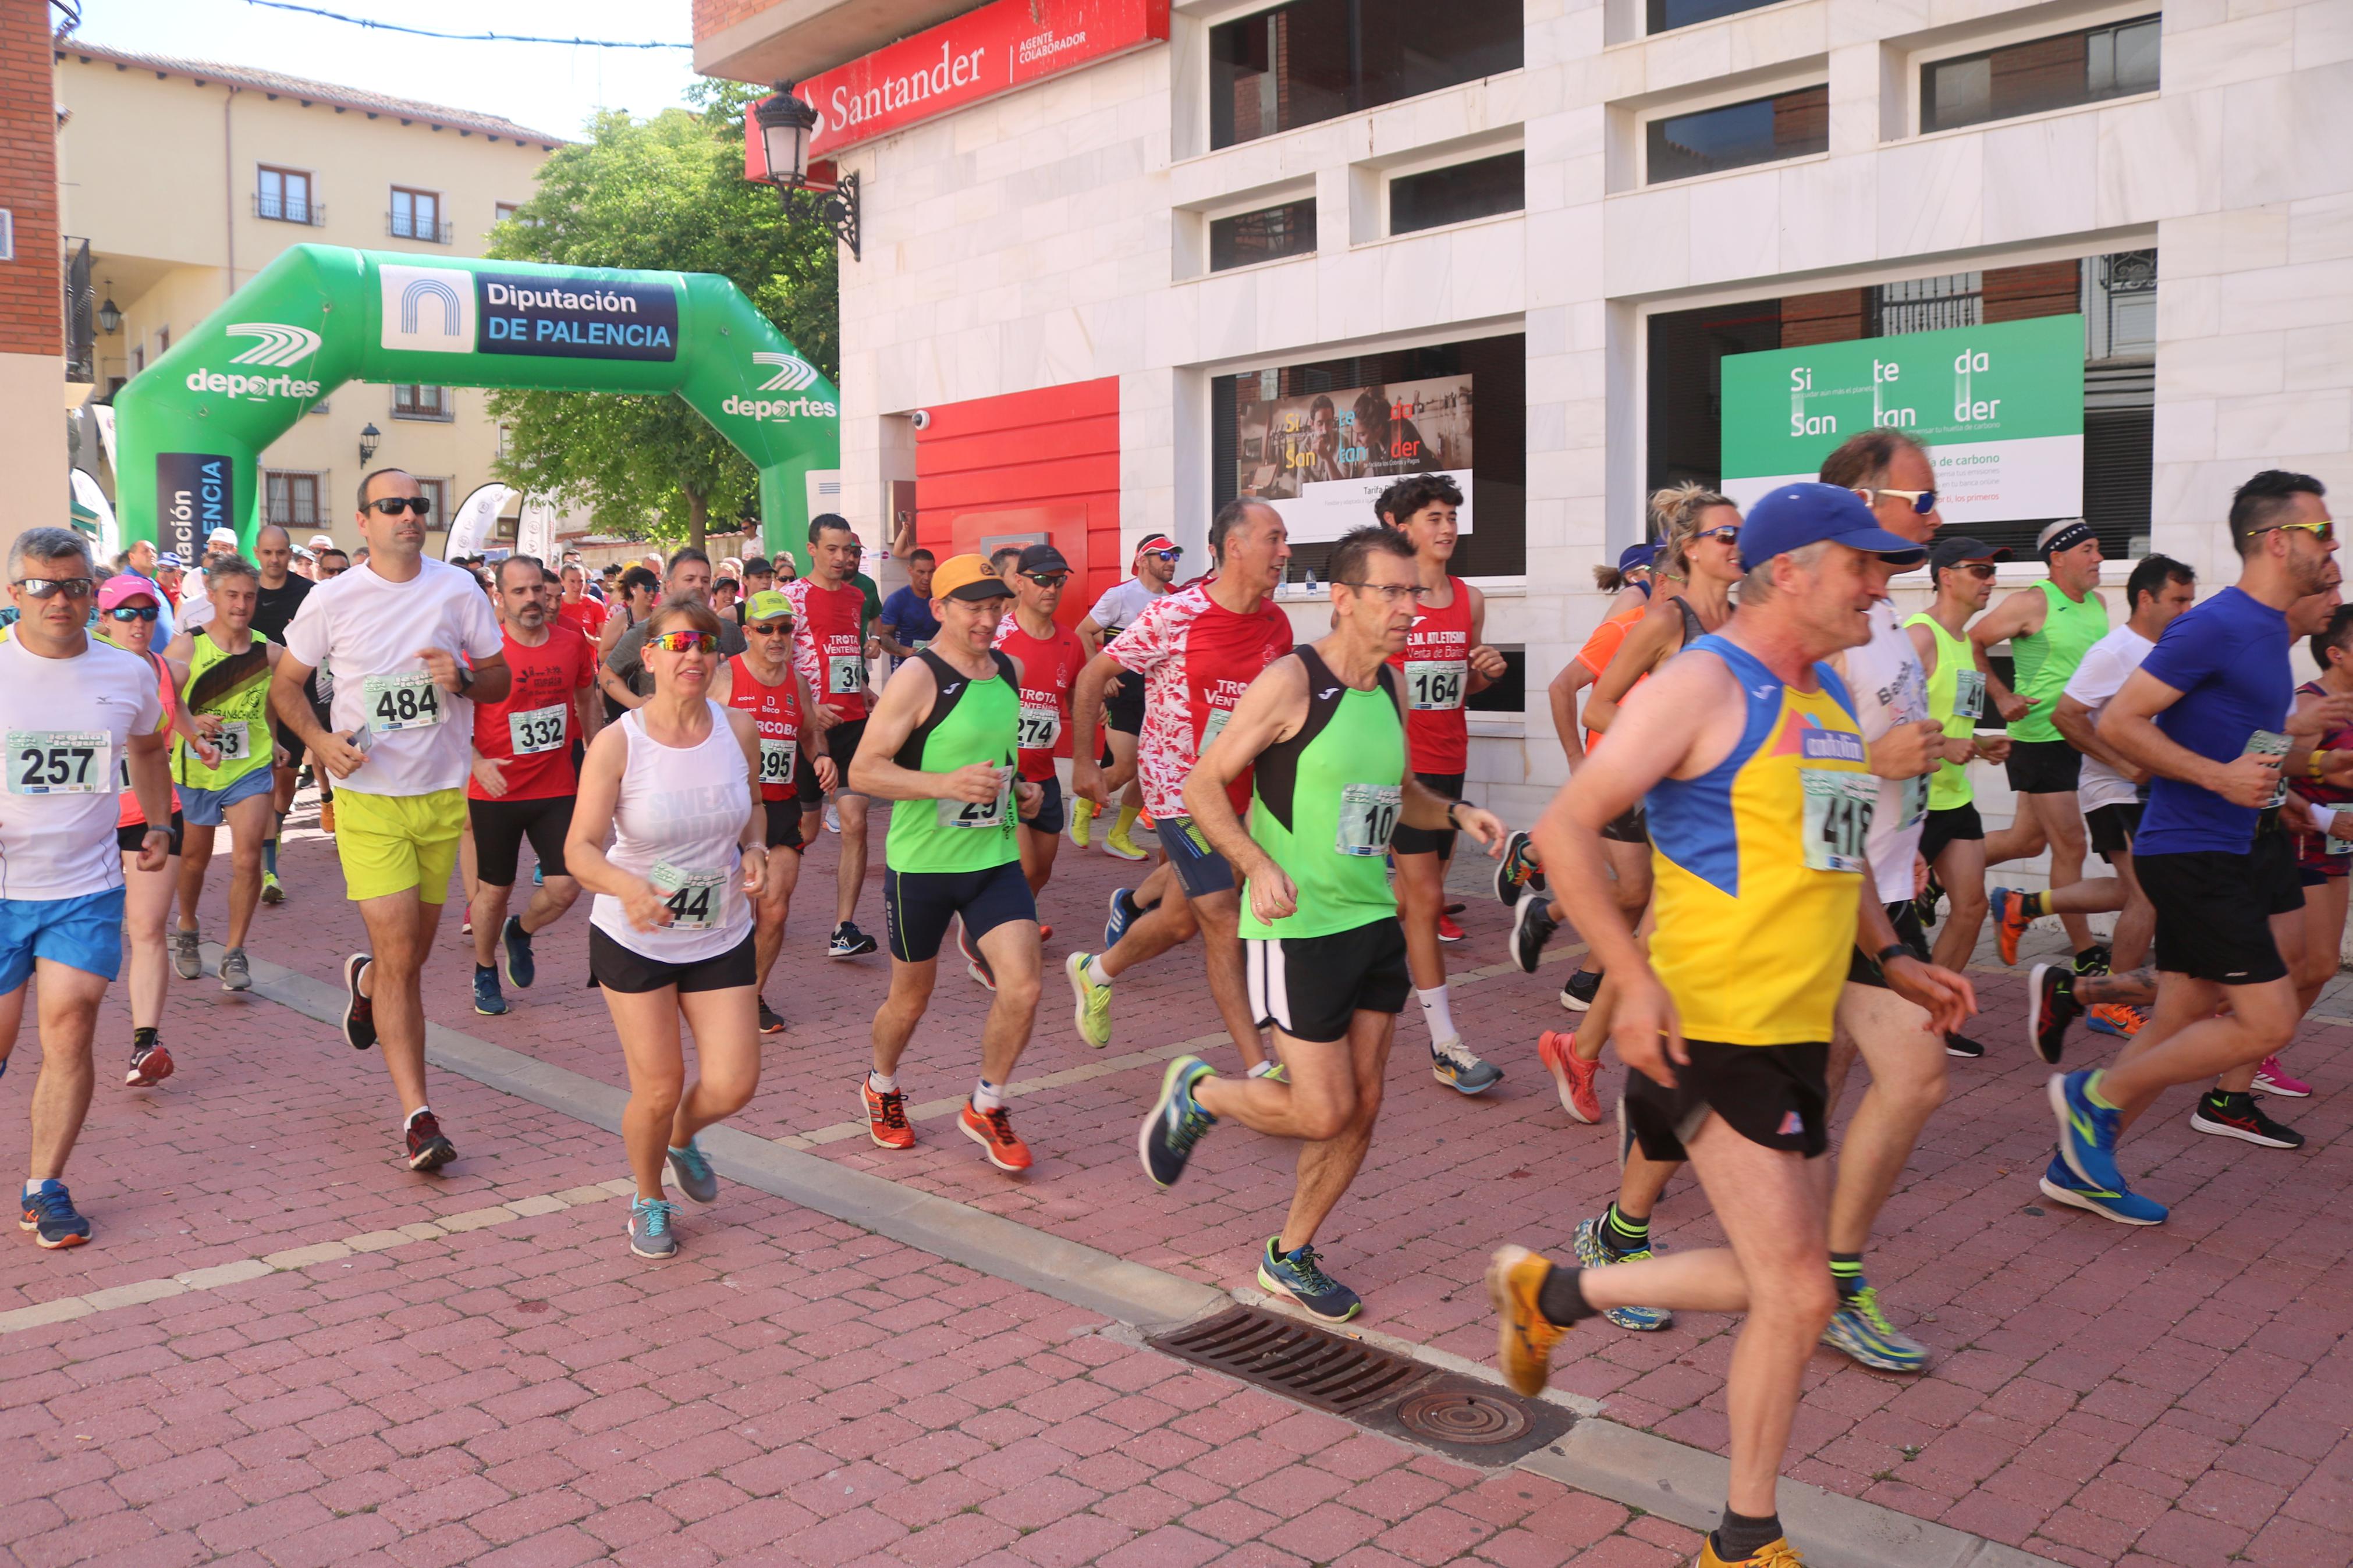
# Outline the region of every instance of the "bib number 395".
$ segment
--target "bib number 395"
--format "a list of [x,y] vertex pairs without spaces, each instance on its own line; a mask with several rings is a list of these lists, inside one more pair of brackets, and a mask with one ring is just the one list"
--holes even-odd
[[762,736],[760,740],[760,782],[765,784],[791,784],[795,778],[797,740],[791,737],[780,739]]
[[364,703],[369,728],[377,734],[438,725],[445,716],[440,690],[429,676],[420,671],[396,675],[366,677],[363,683]]
[[1875,779],[1866,774],[1805,769],[1800,771],[1804,803],[1803,851],[1806,867],[1816,870],[1860,873],[1867,868],[1866,848],[1876,793]]
[[666,862],[657,862],[648,879],[662,897],[672,916],[670,930],[687,931],[710,930],[714,926],[728,873],[723,870],[697,870],[682,868]]
[[45,731],[11,731],[5,735],[8,792],[19,795],[106,794],[111,738],[103,732]]
[[1402,785],[1356,784],[1343,786],[1335,847],[1340,854],[1356,858],[1386,855],[1401,813]]

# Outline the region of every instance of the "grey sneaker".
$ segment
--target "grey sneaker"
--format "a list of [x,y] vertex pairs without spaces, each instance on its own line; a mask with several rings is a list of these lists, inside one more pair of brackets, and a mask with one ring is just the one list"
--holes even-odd
[[192,980],[201,977],[201,968],[199,948],[200,935],[197,931],[175,929],[173,934],[173,962],[175,972],[183,980]]
[[716,1202],[718,1194],[717,1179],[709,1161],[691,1139],[684,1148],[672,1147],[667,1150],[668,1161],[680,1189],[687,1198],[698,1205],[707,1206]]
[[219,975],[222,987],[225,991],[240,992],[249,989],[252,984],[247,954],[241,947],[225,950],[219,967]]

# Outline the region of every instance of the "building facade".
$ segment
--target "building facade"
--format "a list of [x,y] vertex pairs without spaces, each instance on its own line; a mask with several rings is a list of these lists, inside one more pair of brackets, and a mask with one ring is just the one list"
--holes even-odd
[[[1778,426],[1827,422],[1752,380],[1791,349],[1876,366],[1912,333],[1987,329],[2036,342],[2041,383],[2081,412],[2049,502],[1985,503],[1969,532],[2029,544],[2046,515],[2086,515],[2116,558],[2155,548],[2193,563],[2211,585],[2232,572],[2221,522],[2233,484],[2274,465],[2353,484],[2353,127],[2326,108],[2353,88],[2353,9],[2335,0],[2267,6],[1933,0],[1460,0],[1438,12],[1392,0],[1153,4],[1136,0],[1019,0],[1003,79],[980,81],[1000,5],[696,0],[698,68],[750,81],[793,78],[829,121],[812,146],[859,179],[862,258],[841,259],[844,500],[854,521],[911,510],[935,548],[1048,531],[1095,584],[1118,576],[1133,540],[1166,530],[1199,560],[1208,517],[1238,491],[1283,498],[1299,538],[1371,517],[1362,500],[1402,468],[1467,470],[1472,524],[1457,562],[1488,594],[1489,633],[1514,670],[1474,711],[1471,793],[1526,821],[1565,774],[1543,690],[1601,613],[1591,571],[1643,534],[1647,492],[1680,479],[1729,483],[1737,448]],[[1293,561],[1302,630],[1321,620],[1304,580],[1324,549],[1303,543]],[[1891,396],[1879,422],[1913,422]]]
[[60,302],[62,286],[55,169],[56,135],[47,89],[49,68],[46,6],[0,5],[0,471],[11,479],[0,490],[0,549],[28,527],[62,525],[69,515]]

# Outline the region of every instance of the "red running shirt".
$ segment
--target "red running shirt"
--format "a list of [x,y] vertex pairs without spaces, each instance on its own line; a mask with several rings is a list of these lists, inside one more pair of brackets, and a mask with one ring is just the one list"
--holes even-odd
[[793,794],[801,721],[798,672],[788,668],[784,680],[775,686],[764,685],[750,670],[743,655],[730,659],[730,707],[752,714],[760,741],[761,766],[758,773],[762,799],[781,802]]
[[610,612],[605,605],[595,599],[584,596],[579,602],[563,601],[559,604],[558,616],[563,622],[579,631],[593,644],[599,638]]
[[797,578],[784,588],[795,610],[794,662],[818,704],[845,721],[859,721],[868,716],[863,692],[867,679],[862,634],[865,602],[862,590],[853,582],[833,589],[821,588],[813,578]]
[[1021,669],[1018,767],[1022,779],[1038,783],[1055,776],[1054,758],[1073,755],[1070,727],[1072,691],[1077,673],[1087,660],[1082,647],[1071,630],[1054,624],[1050,637],[1040,639],[1021,629],[1017,616],[1008,611],[1001,621],[993,645],[1017,660]]
[[[1147,809],[1155,820],[1186,816],[1182,788],[1204,742],[1220,730],[1250,683],[1271,663],[1291,652],[1294,641],[1288,617],[1269,599],[1250,615],[1239,615],[1216,603],[1202,584],[1167,594],[1155,600],[1104,651],[1145,679],[1145,710],[1138,746],[1138,771]],[[1252,775],[1247,767],[1232,781],[1228,795],[1238,815],[1248,813]]]
[[596,655],[586,637],[558,618],[539,647],[524,646],[501,626],[502,651],[512,678],[508,695],[496,703],[475,701],[473,747],[480,755],[504,763],[505,795],[492,797],[469,772],[468,792],[470,799],[533,800],[575,795],[577,784],[570,745],[578,730],[574,694],[596,681]]
[[1388,661],[1404,674],[1409,765],[1416,773],[1461,774],[1467,769],[1467,655],[1472,641],[1469,590],[1460,578],[1448,577],[1452,600],[1447,606],[1421,606],[1409,633],[1406,647]]

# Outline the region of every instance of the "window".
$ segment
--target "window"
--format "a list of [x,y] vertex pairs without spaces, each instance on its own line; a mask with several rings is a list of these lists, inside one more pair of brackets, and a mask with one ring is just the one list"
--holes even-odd
[[1922,67],[1921,128],[1924,132],[1944,130],[2156,90],[2158,86],[2160,19],[2154,16],[1929,63]]
[[114,397],[128,382],[125,376],[108,375],[107,380],[105,400],[111,404]]
[[144,370],[146,362],[146,353],[144,343],[133,345],[132,349],[132,374],[135,375]]
[[1397,235],[1523,209],[1525,205],[1524,153],[1517,151],[1472,162],[1396,178],[1389,183],[1390,234]]
[[1647,31],[1653,34],[1695,25],[1775,3],[1775,0],[1646,0]]
[[157,348],[156,354],[159,359],[169,352],[171,344],[171,331],[167,325],[159,328],[157,333]]
[[265,521],[289,528],[317,528],[321,521],[320,493],[322,476],[312,472],[268,471],[264,475]]
[[454,418],[454,408],[448,388],[437,385],[398,384],[394,387],[393,416],[401,418],[447,421]]
[[1648,161],[1647,182],[1653,184],[1822,153],[1827,150],[1827,86],[1818,85],[1772,96],[1651,121],[1647,127]]
[[516,217],[520,204],[506,202],[496,202],[494,205],[493,223],[501,223],[509,221]]
[[391,237],[424,240],[436,243],[448,243],[450,237],[449,227],[442,222],[440,197],[437,194],[394,186],[391,195],[392,205],[388,218],[388,233]]
[[1969,272],[1915,279],[1878,286],[1873,291],[1876,330],[1869,335],[1884,336],[1980,325],[1984,319],[1981,273]]
[[1409,0],[1295,0],[1289,5],[1210,28],[1211,146],[1222,147],[1520,68],[1524,50],[1524,7],[1519,0],[1457,0],[1440,19]]
[[1312,254],[1316,248],[1316,203],[1312,197],[1210,221],[1210,270],[1220,270],[1294,256]]
[[417,481],[421,491],[433,504],[426,521],[428,528],[446,529],[449,526],[452,481],[447,478],[432,478],[417,477]]
[[310,225],[324,220],[313,198],[312,180],[310,174],[264,165],[259,169],[255,215],[264,219]]

